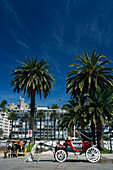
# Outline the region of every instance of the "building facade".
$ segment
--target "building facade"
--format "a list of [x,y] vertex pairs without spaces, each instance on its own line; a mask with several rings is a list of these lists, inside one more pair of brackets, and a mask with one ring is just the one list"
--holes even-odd
[[11,128],[10,124],[10,120],[8,120],[8,116],[7,112],[5,112],[1,111],[0,114],[0,129],[4,130],[3,131],[3,136],[4,138],[8,138],[10,133],[10,126]]
[[[58,126],[58,118],[50,118],[52,113],[53,113],[53,109],[48,109],[48,107],[46,106],[37,106],[35,109],[34,126],[34,136],[36,140],[41,139],[48,139],[46,140],[52,139],[63,138],[67,135],[66,133],[66,129],[59,129]],[[19,102],[14,108],[12,108],[12,103],[9,107],[10,111],[12,109],[12,111],[18,115],[18,119],[17,121],[13,121],[12,134],[12,138],[25,138],[25,132],[26,134],[26,138],[29,138],[28,134],[28,130],[30,130],[30,124],[28,120],[27,123],[27,128],[26,126],[26,122],[22,121],[22,118],[27,111],[28,114],[30,118],[30,109],[28,104],[23,102],[25,101],[24,99],[20,97]],[[39,111],[43,111],[45,115],[45,118],[41,118],[37,117],[38,112],[41,112]],[[54,109],[56,113],[59,113],[60,115],[61,110],[59,109]],[[10,107],[11,105],[11,108]]]

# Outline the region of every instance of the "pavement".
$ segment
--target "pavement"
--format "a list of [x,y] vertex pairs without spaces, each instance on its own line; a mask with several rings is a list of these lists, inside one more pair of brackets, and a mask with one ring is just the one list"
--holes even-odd
[[[108,159],[109,160],[113,160],[113,153],[111,154],[101,154],[101,159],[104,160]],[[42,156],[47,155],[53,156],[52,155],[54,154],[50,151],[46,152],[41,153]],[[0,152],[0,159],[4,158],[4,152],[2,152],[4,151]],[[85,157],[85,154],[81,154],[83,155],[76,155],[79,157]],[[27,152],[27,156],[28,156],[30,152]],[[68,154],[71,155],[73,155],[73,153]]]
[[[100,162],[107,162],[112,161],[113,164],[113,154],[101,154],[101,158]],[[82,159],[80,160],[86,160],[85,154],[75,156],[73,153],[69,153],[69,157],[72,156],[70,157],[74,157],[74,159],[80,159],[78,160]],[[41,157],[49,156],[52,157],[53,155],[54,154],[50,151],[46,152],[41,153]],[[0,152],[0,160],[4,159],[5,161],[4,156],[4,152]],[[29,156],[30,152],[27,152],[26,157]]]
[[87,161],[85,155],[79,155],[75,156],[73,153],[69,153],[69,155],[67,159],[64,163],[60,163],[56,161],[54,163],[53,158],[53,153],[49,151],[47,152],[43,152],[41,155],[40,160],[38,163],[37,160],[35,160],[32,162],[25,162],[26,159],[29,155],[28,151],[26,156],[20,156],[16,158],[17,157],[12,158],[8,158],[4,159],[3,157],[4,155],[3,151],[1,154],[0,152],[0,170],[36,170],[75,170],[73,169],[80,170],[85,170],[83,169],[92,170],[113,170],[113,154],[102,154],[101,156],[101,160],[97,163],[91,163]]

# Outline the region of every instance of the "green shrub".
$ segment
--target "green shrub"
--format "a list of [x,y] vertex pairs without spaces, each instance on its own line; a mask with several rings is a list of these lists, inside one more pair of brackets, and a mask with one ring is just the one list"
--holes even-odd
[[35,145],[34,143],[32,144],[27,145],[27,152],[31,152],[32,147]]
[[105,148],[104,147],[102,151],[100,151],[102,155],[103,154],[107,154],[111,153],[110,150],[109,150]]

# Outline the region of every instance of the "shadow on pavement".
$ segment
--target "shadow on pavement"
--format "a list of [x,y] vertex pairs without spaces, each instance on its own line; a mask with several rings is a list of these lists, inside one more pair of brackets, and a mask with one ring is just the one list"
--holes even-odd
[[[83,163],[87,162],[85,163],[91,163],[89,161],[85,160],[79,160],[69,159],[64,162],[72,162],[79,163],[79,162]],[[105,160],[101,159],[99,162],[95,163],[92,164],[94,164],[101,163],[99,164],[108,163],[113,163],[113,159],[103,159]],[[55,161],[48,159],[50,160],[45,159],[41,159],[39,162],[54,162],[58,163],[60,162]],[[32,161],[34,162],[38,162],[37,160]]]
[[[86,160],[77,160],[69,159],[64,162],[89,162]],[[59,162],[51,160],[43,159],[42,158],[39,162],[54,162],[59,163]],[[33,160],[33,162],[38,162],[37,160]]]

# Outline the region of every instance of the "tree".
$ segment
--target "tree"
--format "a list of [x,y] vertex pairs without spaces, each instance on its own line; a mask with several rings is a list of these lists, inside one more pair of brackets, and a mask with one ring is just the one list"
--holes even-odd
[[59,109],[59,108],[58,104],[52,104],[51,109]]
[[50,116],[51,121],[53,118],[54,122],[54,139],[56,139],[56,118],[57,120],[60,116],[59,112],[58,112],[55,110],[54,109],[59,109],[59,106],[56,104],[52,104],[51,109],[53,109],[53,110]]
[[37,62],[37,56],[33,61],[33,57],[30,61],[30,59],[26,57],[26,61],[23,62],[19,62],[23,65],[17,67],[17,69],[12,71],[12,74],[10,75],[15,76],[13,80],[10,82],[11,86],[15,86],[14,87],[13,91],[19,93],[20,91],[24,91],[24,95],[27,91],[29,97],[31,98],[31,104],[30,121],[30,129],[32,130],[33,134],[30,140],[31,143],[33,143],[34,139],[34,122],[35,104],[35,99],[36,93],[40,96],[40,100],[43,92],[44,96],[45,99],[49,94],[50,96],[50,90],[53,89],[54,89],[53,82],[54,84],[55,80],[53,77],[53,75],[48,72],[51,67],[46,63],[48,62],[43,59],[42,60]]
[[43,110],[39,110],[37,113],[37,118],[40,118],[40,140],[42,138],[42,134],[41,136],[42,133],[41,134],[42,125],[42,119],[46,119],[44,118],[46,117],[44,111]]
[[[112,74],[113,68],[107,67],[105,67],[105,64],[109,64],[107,63],[112,62],[111,60],[107,60],[101,61],[105,58],[107,58],[101,53],[102,54],[97,54],[94,50],[91,56],[90,52],[87,53],[84,51],[82,56],[78,54],[77,53],[77,57],[73,59],[78,63],[72,64],[71,63],[70,67],[74,67],[76,68],[68,73],[67,74],[66,87],[67,85],[66,92],[69,93],[74,99],[76,96],[77,95],[83,95],[89,92],[91,94],[92,92],[95,96],[97,87],[98,85],[102,92],[106,87],[113,86],[113,76]],[[93,134],[93,138],[95,135],[95,125],[92,120],[91,125],[92,130]],[[95,139],[94,140],[95,142]]]
[[81,128],[83,131],[88,123],[86,120],[86,116],[87,116],[86,112],[86,108],[84,103],[85,101],[84,97],[80,96],[82,97],[76,96],[76,99],[71,98],[68,102],[70,103],[68,104],[63,105],[63,110],[64,108],[65,112],[63,116],[59,121],[59,126],[63,127],[67,126],[66,127],[70,128],[70,135],[72,135],[71,131],[71,127],[72,128],[74,124],[79,124],[77,125],[82,127]]
[[6,106],[7,102],[5,99],[0,103],[0,107],[4,109],[5,109],[5,104]]
[[13,127],[13,123],[15,120],[15,127],[16,125],[16,121],[18,118],[17,114],[13,112],[9,112],[11,113],[8,113],[8,119],[12,121],[11,134],[10,138],[12,139],[12,135]]
[[4,132],[2,128],[0,128],[0,139],[2,137]]
[[28,112],[25,112],[21,119],[23,123],[24,121],[25,123],[25,141],[26,139],[27,127],[27,122],[30,120]]
[[60,114],[56,112],[58,111],[54,110],[53,111],[50,116],[51,121],[53,118],[54,122],[54,139],[56,139],[56,118],[57,120],[60,116]]
[[68,66],[73,67],[75,67],[75,70],[73,70],[68,73],[67,74],[66,86],[67,86],[66,92],[70,94],[74,97],[76,97],[76,94],[84,94],[88,92],[91,93],[95,94],[97,86],[99,86],[102,91],[107,87],[109,86],[113,86],[112,80],[113,82],[113,76],[112,74],[113,68],[107,67],[105,67],[105,63],[106,64],[113,61],[109,60],[102,61],[104,57],[105,59],[106,57],[101,53],[102,54],[97,54],[94,50],[91,56],[90,52],[86,53],[84,50],[83,56],[82,56],[78,54],[76,58],[74,58],[75,61],[81,63],[79,64],[72,64]]
[[97,146],[100,150],[101,149],[104,147],[103,140],[103,126],[104,126],[106,122],[106,117],[109,123],[112,118],[113,114],[113,95],[112,97],[113,93],[113,87],[107,87],[102,93],[98,86],[96,91],[96,95],[90,94],[88,101],[89,103],[89,113],[93,119],[94,123],[96,123],[97,131]]

